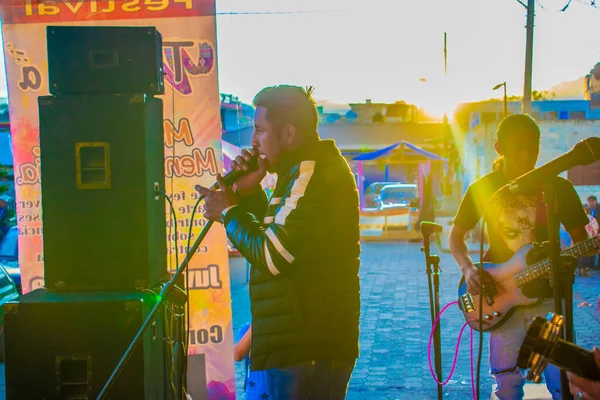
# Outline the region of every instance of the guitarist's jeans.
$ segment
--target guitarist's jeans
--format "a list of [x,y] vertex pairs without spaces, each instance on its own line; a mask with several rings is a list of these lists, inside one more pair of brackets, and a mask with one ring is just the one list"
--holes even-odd
[[[524,395],[523,386],[525,382],[523,372],[516,367],[519,348],[522,344],[526,334],[528,324],[537,315],[545,318],[549,312],[553,311],[553,301],[550,299],[538,306],[529,308],[518,308],[510,318],[499,328],[490,333],[490,355],[489,360],[492,374],[496,380],[497,386],[495,394],[500,400],[521,400]],[[556,367],[550,364],[544,372],[546,385],[554,400],[562,399],[560,392],[560,370]]]

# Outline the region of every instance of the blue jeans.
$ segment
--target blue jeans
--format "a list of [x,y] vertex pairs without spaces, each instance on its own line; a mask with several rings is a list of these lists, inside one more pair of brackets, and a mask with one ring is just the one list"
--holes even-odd
[[[518,351],[525,337],[528,323],[537,315],[545,318],[553,308],[553,302],[551,298],[538,306],[517,309],[501,327],[490,332],[490,361],[491,373],[496,379],[497,387],[495,393],[500,400],[521,400],[524,396],[523,386],[525,381],[522,371],[517,366]],[[544,371],[546,385],[554,400],[561,400],[560,372],[558,368],[553,365],[549,364]]]
[[272,397],[267,400],[341,400],[345,399],[349,381],[356,361],[340,361],[328,359],[319,359],[279,369],[273,369],[267,370],[270,390]]

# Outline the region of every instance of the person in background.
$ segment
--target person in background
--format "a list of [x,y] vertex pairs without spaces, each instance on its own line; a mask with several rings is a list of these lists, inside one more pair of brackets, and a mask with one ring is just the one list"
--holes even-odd
[[[598,235],[600,228],[598,221],[591,214],[591,210],[588,204],[584,204],[584,208],[589,219],[589,223],[585,227],[589,237],[594,237]],[[579,272],[580,276],[589,276],[590,269],[594,267],[596,258],[596,255],[589,256],[581,256],[579,260]]]
[[598,206],[597,197],[594,195],[590,195],[587,200],[587,204],[590,211],[590,215],[595,218],[598,222],[600,225],[600,207]]
[[[600,207],[598,206],[597,197],[594,195],[590,195],[587,200],[589,209],[590,209],[590,215],[595,218],[599,225],[600,225]],[[594,260],[594,265],[592,265],[592,268],[598,268],[599,264],[599,258],[597,255]]]
[[268,400],[272,399],[269,389],[268,382],[268,373],[265,371],[251,371],[250,364],[250,351],[251,345],[252,327],[251,323],[246,323],[240,327],[237,335],[236,342],[234,346],[234,358],[236,362],[244,362],[245,377],[244,382],[245,400]]
[[11,219],[13,215],[12,211],[8,207],[10,200],[9,196],[3,195],[0,198],[0,239],[4,237],[10,228],[11,227],[10,223],[10,219]]

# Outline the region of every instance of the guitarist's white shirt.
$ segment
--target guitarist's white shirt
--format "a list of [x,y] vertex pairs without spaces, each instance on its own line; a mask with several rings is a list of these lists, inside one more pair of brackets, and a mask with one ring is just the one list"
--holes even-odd
[[493,250],[494,262],[505,262],[521,248],[525,245],[536,241],[536,215],[538,199],[536,195],[514,195],[507,193],[492,198],[488,207],[488,215],[487,222],[489,235],[495,237]]

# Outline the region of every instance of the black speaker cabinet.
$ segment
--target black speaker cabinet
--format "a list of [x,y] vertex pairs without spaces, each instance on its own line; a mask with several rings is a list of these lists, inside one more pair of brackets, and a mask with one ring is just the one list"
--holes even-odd
[[[5,360],[5,370],[7,399],[21,400],[96,399],[157,299],[156,295],[148,291],[135,292],[54,293],[39,289],[25,295],[17,302],[12,302],[4,304]],[[113,386],[106,398],[118,400],[131,399],[163,400],[169,392],[165,383],[167,379],[164,335],[164,314],[160,312]]]
[[87,96],[48,96],[39,98],[42,204],[45,284],[49,290],[131,290],[152,286],[166,275],[166,217],[164,196],[155,194],[155,189],[164,189],[163,101],[148,95],[91,95]]
[[164,94],[164,76],[162,60],[162,36],[154,27],[115,27],[93,26],[47,26],[47,39],[49,90],[52,95],[67,94],[111,94],[134,93]]

